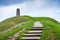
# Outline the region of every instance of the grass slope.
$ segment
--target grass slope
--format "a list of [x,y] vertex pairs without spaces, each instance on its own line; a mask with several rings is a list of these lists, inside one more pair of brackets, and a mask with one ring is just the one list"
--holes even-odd
[[[7,40],[8,37],[13,35],[17,32],[22,31],[23,27],[24,28],[29,28],[27,27],[32,26],[31,22],[32,24],[32,21],[28,21],[24,23],[23,24],[16,27],[17,28],[13,28],[13,29],[8,31],[4,33],[5,32],[1,33],[0,34],[0,40]],[[25,30],[24,29],[24,31],[25,31]],[[22,32],[22,33],[23,33],[24,32]]]
[[48,17],[35,17],[25,16],[21,16],[19,17],[14,17],[7,19],[0,23],[0,32],[8,29],[18,24],[23,22],[32,21],[32,20],[35,21],[39,21],[43,24],[44,28],[42,38],[41,36],[41,40],[60,40],[60,23],[53,19]]
[[0,32],[4,31],[18,24],[24,22],[33,20],[30,18],[32,17],[26,16],[18,16],[20,17],[15,17],[9,18],[0,23]]
[[34,17],[32,18],[36,21],[47,21],[45,22],[49,21],[53,22],[57,24],[60,24],[60,23],[53,19],[54,18],[46,17]]
[[48,17],[34,17],[35,22],[36,21],[39,21],[43,24],[44,28],[42,38],[41,36],[41,40],[60,40],[60,23],[53,19]]

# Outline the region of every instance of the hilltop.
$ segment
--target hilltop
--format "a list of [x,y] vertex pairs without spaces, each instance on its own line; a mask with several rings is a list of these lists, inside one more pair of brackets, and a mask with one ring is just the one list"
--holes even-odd
[[[41,40],[51,40],[52,39],[56,40],[60,40],[60,23],[55,20],[55,19],[47,17],[36,17],[24,16],[17,16],[19,17],[15,17],[9,18],[5,20],[0,23],[0,32],[4,31],[11,28],[12,27],[20,23],[30,21],[34,21],[32,22],[36,21],[40,21],[44,27],[43,34],[41,38]],[[32,24],[32,23],[31,22],[31,24]],[[50,33],[50,31],[51,31],[51,32]],[[46,39],[46,38],[47,38],[48,39]]]
[[0,23],[0,31],[4,31],[18,24],[23,22],[30,21],[32,20],[30,16],[20,16],[18,17],[19,16],[15,17],[9,18],[5,20]]

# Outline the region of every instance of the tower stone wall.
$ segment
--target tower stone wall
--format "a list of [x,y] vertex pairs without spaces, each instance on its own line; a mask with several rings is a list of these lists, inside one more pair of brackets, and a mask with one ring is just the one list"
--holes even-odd
[[16,16],[20,16],[20,9],[18,7],[16,11]]

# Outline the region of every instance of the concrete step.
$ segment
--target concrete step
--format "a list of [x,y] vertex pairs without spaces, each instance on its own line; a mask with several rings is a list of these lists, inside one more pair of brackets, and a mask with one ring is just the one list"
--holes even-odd
[[[38,27],[37,25],[37,28],[44,28],[42,27]],[[36,27],[31,27],[34,28]]]
[[31,31],[26,32],[24,35],[21,39],[22,40],[40,40],[40,36],[42,35],[42,31],[43,27],[33,27],[29,29]]
[[39,40],[41,38],[39,37],[22,37],[21,40]]
[[19,39],[22,40],[40,40],[38,39]]
[[32,30],[26,33],[27,34],[41,34],[43,32],[41,31],[34,31],[36,30],[32,31]]
[[39,27],[35,27],[30,29],[28,30],[42,30],[44,29]]
[[35,30],[31,30],[31,31],[28,32],[41,32],[43,31]]
[[38,28],[43,29],[43,27],[31,27],[34,28]]
[[43,32],[28,32],[25,34],[41,34]]
[[43,35],[41,34],[23,34],[26,35]]
[[33,29],[28,29],[31,30],[44,30],[40,28],[31,28]]
[[40,37],[42,35],[24,35],[24,37]]

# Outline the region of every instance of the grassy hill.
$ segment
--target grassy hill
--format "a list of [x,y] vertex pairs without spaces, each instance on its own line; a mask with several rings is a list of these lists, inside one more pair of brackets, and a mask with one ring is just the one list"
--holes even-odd
[[0,23],[0,32],[8,29],[18,24],[24,22],[33,20],[30,18],[32,17],[26,16],[21,16],[19,17],[15,17],[9,18],[5,20]]
[[44,17],[35,17],[25,16],[21,16],[19,17],[15,17],[9,18],[5,20],[0,23],[0,32],[4,31],[11,28],[12,27],[13,27],[18,24],[23,22],[32,21],[39,21],[43,24],[44,28],[42,38],[41,36],[41,40],[60,40],[60,23],[53,19],[54,18]]
[[60,23],[53,19],[48,17],[34,17],[35,22],[36,21],[39,21],[43,24],[44,28],[42,38],[41,36],[41,40],[60,40]]
[[55,23],[60,24],[60,23],[55,20],[55,19],[48,17],[34,17],[32,18],[36,21],[44,21],[49,22],[47,21],[51,22],[50,21]]

